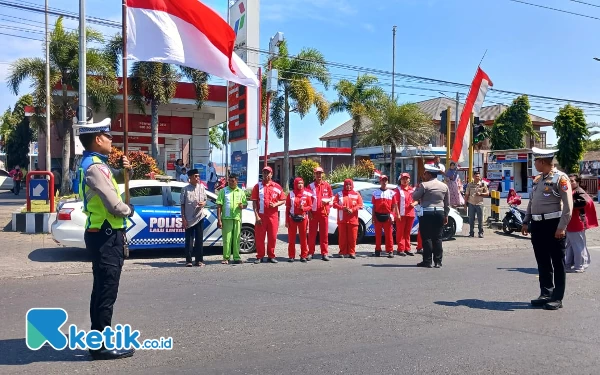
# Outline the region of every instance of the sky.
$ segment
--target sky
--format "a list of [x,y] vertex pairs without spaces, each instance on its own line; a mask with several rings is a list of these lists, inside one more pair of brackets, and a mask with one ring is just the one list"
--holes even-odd
[[[535,7],[508,0],[382,0],[376,1],[347,0],[260,0],[260,46],[249,46],[268,50],[269,38],[278,31],[283,32],[291,54],[295,54],[305,47],[315,48],[322,52],[327,61],[386,71],[392,71],[392,26],[397,26],[395,72],[467,84],[471,83],[477,67],[485,52],[481,67],[489,75],[495,89],[582,101],[600,103],[600,62],[592,59],[600,56],[595,30],[600,26],[600,9],[568,0],[522,0],[528,2],[599,18],[593,19]],[[347,114],[332,115],[322,126],[313,112],[302,119],[292,113],[290,131],[290,149],[321,146],[320,137],[349,119]],[[3,7],[0,11],[0,26],[11,26],[0,33],[43,39],[43,14]],[[396,78],[396,92],[400,102],[416,102],[441,96],[438,91],[452,97],[460,90],[464,101],[467,89]],[[10,62],[21,57],[43,56],[42,42],[4,35],[0,35],[0,80],[5,81]],[[87,15],[117,21],[121,20],[121,0],[86,0]],[[332,102],[337,96],[333,87],[341,78],[355,80],[358,71],[331,67],[332,85],[327,89],[321,85],[315,86]],[[532,101],[531,113],[553,120],[563,103],[538,99]],[[12,105],[17,99],[4,84],[0,84],[0,111]],[[500,103],[509,104],[517,96],[497,93],[491,90],[484,105]],[[76,12],[75,0],[50,0],[50,7]],[[269,152],[283,151],[283,140],[269,131]],[[600,121],[600,104],[594,107],[585,107],[587,121]],[[227,0],[204,0],[225,17]],[[377,74],[383,89],[391,93],[391,79],[389,75]],[[104,27],[96,27],[107,35],[114,35],[119,29]],[[551,128],[547,128],[549,144],[556,144],[556,138]],[[18,3],[44,5],[43,0],[27,0]],[[29,88],[25,83],[20,94],[26,93]],[[76,21],[69,21],[66,26],[76,27]],[[588,0],[588,2],[600,5],[600,0]],[[13,22],[28,22],[30,26]]]

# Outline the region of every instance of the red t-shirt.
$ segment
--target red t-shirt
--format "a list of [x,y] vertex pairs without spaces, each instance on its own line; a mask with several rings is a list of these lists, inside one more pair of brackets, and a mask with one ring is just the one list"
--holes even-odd
[[387,189],[384,191],[380,190],[382,189],[378,189],[373,192],[372,197],[373,211],[378,213],[385,214],[387,213],[390,214],[392,213],[392,208],[395,203],[395,199],[396,193],[392,190]]
[[[337,221],[338,219],[338,224],[343,223],[358,225],[358,213],[359,209],[363,208],[363,202],[362,198],[360,194],[352,190],[353,191],[341,191],[335,195],[333,202],[333,207],[338,210]],[[344,210],[346,208],[351,208],[353,213],[349,213]]]
[[[312,208],[313,214],[321,214],[327,216],[329,215],[330,209],[332,207],[333,193],[330,185],[326,181],[321,181],[320,185],[315,182],[311,183],[306,189],[312,194]],[[330,205],[323,205],[323,199],[330,199]]]
[[302,215],[311,210],[312,203],[311,194],[307,191],[303,189],[300,194],[296,194],[296,192],[292,191],[289,193],[286,199],[286,220],[290,220],[289,219],[290,214],[298,215]]
[[266,185],[261,182],[254,186],[251,196],[251,200],[256,202],[258,206],[258,210],[259,214],[273,215],[278,213],[278,207],[269,207],[270,202],[276,203],[282,201],[286,199],[285,194],[281,186],[272,181]]
[[415,217],[415,211],[413,206],[411,205],[413,201],[412,196],[414,189],[412,186],[409,185],[405,188],[401,186],[395,189],[395,202],[398,206],[398,209],[400,213],[400,216]]

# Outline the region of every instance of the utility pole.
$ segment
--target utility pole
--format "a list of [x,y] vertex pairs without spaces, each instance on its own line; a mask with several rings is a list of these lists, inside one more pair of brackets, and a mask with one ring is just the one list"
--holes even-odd
[[51,172],[51,133],[50,129],[51,121],[51,102],[50,79],[50,71],[49,50],[48,11],[48,0],[45,0],[45,38],[46,60],[45,67],[46,75],[45,79],[46,93],[46,135],[45,142],[46,152],[45,159],[46,167],[46,171]]
[[446,170],[450,170],[451,154],[451,107],[449,106],[447,107],[446,126]]
[[473,168],[474,148],[473,141],[474,115],[475,114],[471,113],[470,120],[470,133],[469,150],[468,148],[469,156],[469,160],[468,179],[468,183],[472,181],[473,177]]
[[396,99],[394,95],[395,91],[395,54],[396,36],[396,32],[397,26],[393,26],[393,57],[392,76],[392,100]]
[[271,94],[277,92],[278,84],[278,69],[272,69],[272,59],[279,55],[279,47],[284,40],[283,33],[278,31],[274,36],[270,38],[267,77],[267,88],[266,86],[267,94],[266,110],[265,133],[265,138],[264,161],[264,167],[268,167],[268,144],[269,122],[269,113]]
[[79,110],[78,123],[81,125],[87,123],[87,110],[86,75],[87,71],[86,64],[86,30],[85,7],[85,0],[79,0],[79,43],[80,41],[79,50]]
[[459,125],[459,118],[460,114],[459,109],[459,100],[460,102],[459,96],[459,92],[457,92],[456,95],[456,101],[455,120],[455,132]]

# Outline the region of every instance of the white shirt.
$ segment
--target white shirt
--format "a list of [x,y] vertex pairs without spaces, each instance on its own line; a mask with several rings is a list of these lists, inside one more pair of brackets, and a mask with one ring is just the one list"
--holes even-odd
[[189,181],[189,176],[188,178],[187,174],[181,174],[179,179],[180,179],[181,183],[182,182],[188,183]]

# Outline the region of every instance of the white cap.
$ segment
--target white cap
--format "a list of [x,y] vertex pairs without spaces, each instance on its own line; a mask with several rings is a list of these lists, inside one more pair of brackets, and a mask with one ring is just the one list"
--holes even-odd
[[73,127],[76,136],[79,136],[83,134],[98,133],[105,133],[110,132],[111,128],[111,118],[106,118],[98,123],[85,124],[79,125],[81,124],[74,124]]
[[434,166],[434,165],[428,164],[424,164],[425,172],[434,173],[440,173],[441,171],[441,169]]
[[533,155],[534,159],[550,158],[554,158],[558,150],[544,149],[533,147],[532,150]]

